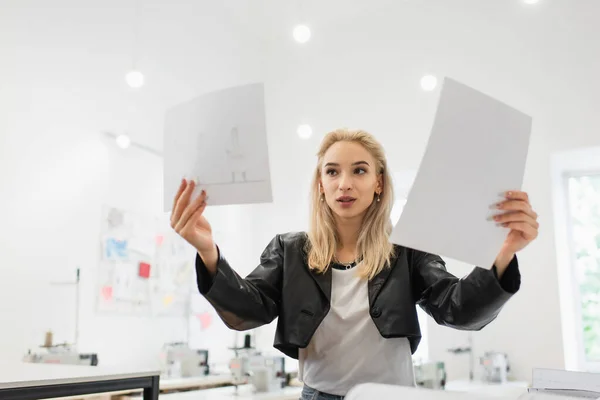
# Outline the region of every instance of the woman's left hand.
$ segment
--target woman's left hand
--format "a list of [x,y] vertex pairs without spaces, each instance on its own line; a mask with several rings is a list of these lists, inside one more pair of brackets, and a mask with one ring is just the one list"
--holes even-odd
[[513,255],[524,248],[535,239],[537,238],[539,225],[537,221],[538,215],[532,208],[527,193],[520,191],[510,191],[505,194],[506,199],[496,205],[497,209],[504,212],[495,216],[494,221],[504,227],[510,228],[500,253],[502,255]]

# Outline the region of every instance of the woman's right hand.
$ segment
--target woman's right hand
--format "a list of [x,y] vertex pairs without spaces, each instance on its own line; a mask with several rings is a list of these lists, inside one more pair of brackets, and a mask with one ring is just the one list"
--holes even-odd
[[199,197],[190,203],[190,199],[196,186],[194,181],[187,181],[183,179],[175,197],[171,217],[171,227],[184,239],[194,247],[203,258],[207,257],[216,254],[216,247],[214,242],[210,225],[206,219],[202,214],[206,207],[206,192],[203,190]]

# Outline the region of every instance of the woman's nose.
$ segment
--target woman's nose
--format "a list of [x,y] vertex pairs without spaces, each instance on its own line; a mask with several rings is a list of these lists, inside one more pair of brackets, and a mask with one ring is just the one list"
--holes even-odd
[[352,177],[347,174],[342,174],[339,181],[339,188],[342,190],[347,190],[351,189],[353,184],[352,181]]

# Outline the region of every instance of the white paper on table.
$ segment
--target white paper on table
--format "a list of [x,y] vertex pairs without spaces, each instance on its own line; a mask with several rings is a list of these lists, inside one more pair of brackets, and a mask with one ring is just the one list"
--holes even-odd
[[573,371],[551,369],[539,368],[534,368],[532,375],[532,387],[538,389],[563,390],[567,389],[594,392],[600,398],[600,373]]
[[503,193],[509,190],[521,190],[531,130],[532,118],[513,108],[452,79],[445,78],[432,131],[425,152],[402,214],[391,235],[391,242],[411,248],[451,258],[481,267],[491,267],[509,229],[500,227],[488,218],[501,212],[493,207],[498,202],[504,199]]
[[230,88],[203,95],[169,109],[166,114],[164,136],[164,211],[170,211],[182,178],[195,179],[198,185],[194,198],[199,194],[201,189],[206,189],[210,205],[242,204],[272,202],[272,197],[267,142],[264,91],[264,84],[258,83]]

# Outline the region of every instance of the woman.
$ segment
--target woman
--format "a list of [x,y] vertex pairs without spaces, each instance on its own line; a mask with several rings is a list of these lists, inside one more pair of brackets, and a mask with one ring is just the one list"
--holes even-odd
[[190,203],[195,184],[184,180],[175,198],[171,222],[174,229],[199,251],[196,258],[197,283],[200,293],[211,303],[227,326],[236,330],[252,329],[278,318],[274,347],[291,357],[299,359],[300,377],[304,384],[302,399],[340,399],[357,383],[371,382],[401,385],[415,385],[411,358],[421,339],[415,304],[419,305],[440,324],[466,330],[479,330],[495,319],[502,307],[521,286],[516,254],[537,236],[537,217],[524,192],[509,192],[498,208],[506,213],[496,216],[496,222],[511,229],[491,269],[476,267],[468,276],[460,280],[446,271],[445,263],[439,256],[392,244],[388,240],[391,230],[390,213],[393,202],[393,189],[382,146],[365,131],[338,130],[328,134],[322,142],[313,181],[312,214],[309,232],[278,234],[262,253],[259,266],[244,279],[233,270],[214,243],[209,223],[202,214],[206,206],[206,192]]

